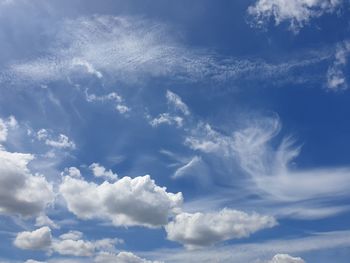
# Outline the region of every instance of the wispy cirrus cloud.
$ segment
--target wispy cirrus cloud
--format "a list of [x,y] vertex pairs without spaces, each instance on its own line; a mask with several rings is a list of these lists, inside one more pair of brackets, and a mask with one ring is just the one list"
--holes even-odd
[[[229,58],[223,58],[218,54],[210,50],[190,48],[174,37],[171,28],[163,23],[149,20],[138,17],[121,17],[97,15],[64,20],[55,28],[57,32],[56,37],[48,36],[48,41],[52,44],[43,56],[30,60],[11,62],[9,68],[0,76],[3,82],[16,82],[30,81],[45,83],[61,80],[73,81],[83,77],[91,76],[100,80],[104,78],[117,80],[126,83],[137,83],[148,78],[167,77],[174,79],[195,82],[209,80],[218,83],[240,79],[262,79],[281,76],[287,73],[291,74],[294,70],[319,63],[329,58],[329,54],[321,50],[318,55],[310,54],[303,59],[291,59],[286,62],[268,63],[261,59]],[[289,78],[290,82],[296,78]]]

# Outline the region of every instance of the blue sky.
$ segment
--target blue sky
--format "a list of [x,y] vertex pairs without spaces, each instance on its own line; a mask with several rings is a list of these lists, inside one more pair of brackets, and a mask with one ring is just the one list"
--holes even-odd
[[272,263],[347,263],[350,256],[350,151],[349,64],[350,44],[349,3],[345,0],[286,0],[216,1],[212,0],[172,1],[167,0],[93,1],[0,0],[0,262],[12,263],[115,262],[122,263],[193,262]]

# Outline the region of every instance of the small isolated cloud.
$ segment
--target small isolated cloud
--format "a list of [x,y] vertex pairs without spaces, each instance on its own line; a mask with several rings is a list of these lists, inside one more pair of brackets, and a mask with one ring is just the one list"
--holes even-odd
[[226,240],[242,238],[247,237],[259,230],[266,228],[271,228],[277,224],[276,220],[270,216],[263,216],[255,213],[250,215],[240,211],[228,209],[224,209],[215,213],[196,213],[192,214],[188,213],[182,213],[177,215],[173,221],[166,225],[167,237],[170,240],[179,242],[189,249],[201,248],[206,246],[210,246],[218,242]]
[[306,24],[313,18],[319,17],[326,13],[331,13],[336,11],[340,7],[344,0],[257,0],[255,4],[249,7],[248,10],[249,15],[253,16],[254,20],[254,24],[258,26],[262,26],[266,23],[272,19],[276,23],[274,24],[278,25],[283,22],[286,22],[290,23],[290,29],[296,32]]
[[82,179],[75,178],[68,176],[64,176],[59,191],[67,203],[68,210],[75,214],[78,218],[85,219],[99,218],[107,221],[111,221],[115,226],[134,226],[159,227],[166,224],[170,216],[179,211],[183,201],[182,193],[175,194],[167,192],[165,187],[158,187],[149,175],[132,178],[128,177],[124,177],[113,183],[110,183],[106,181],[99,185],[94,183],[88,182]]
[[298,257],[293,257],[287,254],[276,254],[272,259],[266,263],[305,263],[305,262],[302,258]]
[[114,262],[123,263],[161,263],[158,261],[151,261],[141,258],[130,252],[121,252],[117,254],[105,252],[101,252],[100,254],[95,257],[94,262],[97,263],[116,263]]
[[344,90],[348,88],[347,77],[346,78],[345,68],[348,62],[348,58],[350,51],[350,41],[344,41],[338,45],[336,50],[335,59],[332,65],[328,68],[327,77],[327,88],[330,90],[335,91]]
[[31,232],[27,231],[22,232],[18,233],[14,241],[14,245],[19,248],[23,249],[34,250],[44,250],[48,249],[51,245],[52,241],[51,231],[50,228],[45,226],[45,227],[40,228]]
[[34,260],[32,259],[28,259],[30,260],[26,260],[25,263],[46,263],[46,262]]
[[176,94],[173,92],[169,90],[167,90],[166,96],[168,103],[173,105],[175,108],[175,109],[179,110],[182,114],[187,115],[191,114],[186,104],[182,101],[181,97]]
[[[184,121],[186,116],[190,115],[190,112],[187,105],[186,105],[178,95],[168,90],[167,89],[166,96],[167,102],[170,107],[168,108],[169,112],[162,113],[158,115],[158,117],[151,119],[149,122],[152,127],[157,127],[162,124],[173,125],[177,126],[178,128],[183,126]],[[148,118],[150,118],[149,115]]]
[[69,137],[63,134],[59,134],[55,139],[49,131],[45,129],[42,129],[37,132],[37,138],[39,141],[43,141],[45,144],[54,148],[61,149],[75,149],[76,147],[75,143],[69,139]]
[[112,102],[115,106],[115,110],[117,110],[120,114],[124,114],[130,111],[131,109],[127,106],[124,104],[124,100],[123,99],[120,95],[115,92],[111,92],[111,93],[105,95],[99,96],[95,94],[89,94],[87,90],[85,90],[85,96],[87,101],[90,102],[102,102],[100,103],[108,102]]
[[110,170],[106,170],[106,168],[97,163],[94,163],[89,166],[89,167],[92,171],[94,176],[100,178],[105,178],[103,179],[114,181],[118,179],[118,175],[114,173]]

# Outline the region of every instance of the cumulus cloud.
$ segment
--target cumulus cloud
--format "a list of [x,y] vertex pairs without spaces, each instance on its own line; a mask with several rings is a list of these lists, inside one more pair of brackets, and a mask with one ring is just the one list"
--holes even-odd
[[46,215],[44,214],[39,215],[36,219],[35,226],[39,227],[44,226],[49,226],[49,227],[57,229],[60,228],[59,225],[58,225],[53,221]]
[[97,253],[101,251],[111,251],[111,252],[115,250],[115,245],[124,241],[116,238],[112,239],[108,238],[104,239],[90,241],[82,239],[83,235],[80,231],[71,231],[60,236],[59,239],[55,239],[52,237],[50,228],[45,226],[31,232],[27,231],[18,233],[14,242],[14,245],[21,249],[32,250],[46,250],[57,253],[61,255],[69,256],[86,257],[92,257]]
[[348,88],[348,85],[346,76],[345,72],[345,68],[348,62],[348,58],[350,51],[350,41],[344,41],[338,45],[336,50],[335,59],[332,65],[328,68],[327,77],[327,86],[329,90],[337,91],[340,90],[344,90]]
[[297,31],[306,24],[313,18],[319,17],[325,13],[332,13],[340,7],[344,0],[257,0],[256,3],[248,8],[248,13],[254,17],[256,25],[261,26],[271,19],[273,19],[276,25],[286,21],[290,23],[290,28],[295,31]]
[[60,239],[53,240],[51,249],[56,253],[67,256],[86,257],[91,257],[100,251],[115,251],[115,245],[121,242],[119,239],[110,239],[108,238],[99,240],[95,240],[91,241],[80,239],[83,235],[78,235],[78,232],[73,233],[71,232],[60,236]]
[[299,257],[293,257],[287,254],[278,254],[274,256],[271,261],[267,262],[270,263],[305,263],[305,261]]
[[85,219],[100,218],[111,222],[117,226],[137,226],[158,227],[166,224],[170,216],[179,211],[183,201],[182,194],[180,193],[175,194],[167,192],[165,187],[158,187],[149,175],[132,178],[128,177],[124,177],[113,183],[104,182],[100,185],[68,176],[64,176],[59,191],[67,203],[68,210],[75,214],[78,218]]
[[94,163],[89,166],[89,167],[92,171],[94,176],[97,177],[103,178],[107,180],[111,180],[114,181],[118,179],[118,175],[114,173],[110,170],[106,170],[106,168],[97,163]]
[[26,231],[18,233],[14,241],[14,245],[19,248],[23,249],[36,250],[40,250],[47,249],[51,246],[52,240],[51,231],[49,227],[43,227],[38,229],[31,232],[30,231]]
[[34,159],[34,156],[30,154],[16,153],[9,152],[3,149],[0,149],[0,213],[7,214],[17,214],[25,217],[39,215],[44,211],[47,206],[53,202],[54,196],[51,184],[41,175],[32,175],[28,168],[28,163]]
[[55,139],[48,130],[44,129],[42,129],[37,132],[37,138],[39,141],[43,141],[45,144],[54,148],[63,149],[75,149],[76,147],[75,143],[68,138],[69,137],[63,134],[59,134],[57,138]]
[[130,252],[121,252],[117,254],[104,252],[101,252],[100,254],[96,256],[94,262],[99,263],[112,263],[116,262],[121,263],[161,263],[158,261],[150,261],[139,257]]
[[259,230],[266,228],[270,228],[278,224],[272,216],[263,216],[255,213],[250,215],[240,211],[229,209],[224,209],[216,213],[196,213],[192,214],[188,213],[182,213],[177,215],[174,220],[168,224],[165,228],[167,232],[167,238],[170,240],[182,243],[186,248],[191,249],[199,248],[212,245],[218,242],[231,239],[235,239],[247,237]]

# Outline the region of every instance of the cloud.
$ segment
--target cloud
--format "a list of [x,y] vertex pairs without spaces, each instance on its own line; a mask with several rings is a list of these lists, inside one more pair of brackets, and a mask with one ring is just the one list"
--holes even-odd
[[167,232],[167,238],[170,240],[182,243],[186,248],[191,249],[200,248],[212,245],[218,242],[231,239],[237,239],[247,237],[259,230],[266,228],[270,228],[276,225],[277,223],[273,217],[260,215],[255,213],[250,215],[240,211],[229,209],[224,209],[216,213],[196,213],[192,214],[188,213],[183,213],[176,215],[174,221],[170,222],[165,228]]
[[120,95],[115,92],[112,92],[108,94],[100,96],[98,96],[95,94],[89,94],[87,90],[85,90],[85,92],[86,100],[89,102],[102,102],[111,101],[114,103],[115,107],[115,108],[120,114],[124,114],[130,111],[131,109],[123,103],[123,99]]
[[48,226],[52,228],[59,229],[60,227],[46,215],[44,214],[39,215],[36,219],[35,226],[39,227],[44,226]]
[[305,261],[299,257],[293,257],[287,254],[278,254],[274,256],[271,261],[267,262],[270,263],[305,263]]
[[39,141],[43,141],[45,144],[54,148],[63,149],[75,149],[76,147],[75,143],[68,138],[69,137],[63,134],[59,134],[57,138],[53,140],[53,136],[49,133],[49,131],[45,129],[42,129],[37,132],[37,138]]
[[114,251],[116,244],[123,242],[122,240],[118,239],[109,239],[109,238],[98,240],[90,241],[82,240],[83,234],[78,231],[71,231],[67,233],[61,235],[59,239],[53,239],[50,228],[46,226],[30,232],[27,231],[18,233],[14,242],[14,245],[19,248],[29,250],[46,250],[57,253],[61,255],[69,256],[86,257],[90,257],[94,256],[97,252],[102,251]]
[[23,249],[36,250],[43,250],[47,249],[51,246],[52,240],[51,231],[49,227],[43,227],[38,229],[31,232],[27,231],[18,233],[14,241],[14,245],[19,248]]
[[175,108],[175,109],[179,110],[182,114],[186,115],[190,115],[190,112],[186,104],[182,101],[181,97],[176,94],[173,92],[169,90],[167,90],[166,95],[167,100],[169,104],[172,104]]
[[92,171],[94,176],[97,177],[103,178],[107,180],[111,180],[114,181],[118,179],[118,175],[114,173],[110,170],[106,170],[106,168],[97,163],[94,163],[89,166],[89,167]]
[[34,156],[30,154],[20,153],[12,153],[0,148],[0,213],[5,214],[26,216],[35,216],[41,214],[49,204],[53,203],[54,197],[52,186],[42,175],[32,175],[27,167],[28,163],[34,159]]
[[166,187],[158,187],[149,175],[132,178],[128,177],[124,177],[113,183],[105,182],[99,185],[94,183],[90,183],[82,179],[79,179],[68,176],[63,176],[63,181],[59,188],[59,191],[67,203],[68,210],[75,214],[78,218],[85,219],[99,218],[105,220],[110,221],[117,226],[135,226],[158,227],[167,224],[169,217],[180,210],[183,200],[181,192],[176,194],[166,192]]
[[83,237],[83,233],[79,231],[71,230],[73,231],[70,231],[61,235],[60,236],[59,238],[63,240],[78,240],[82,238]]
[[116,262],[121,263],[161,263],[158,261],[150,261],[139,257],[130,252],[121,252],[117,254],[104,252],[102,252],[98,255],[97,255],[94,261],[96,263],[112,263]]
[[290,164],[300,153],[300,147],[294,146],[294,141],[290,138],[284,138],[277,148],[272,147],[272,140],[279,133],[281,125],[279,119],[273,118],[254,122],[247,128],[237,131],[233,135],[233,148],[241,167],[247,174],[251,176],[252,181],[256,186],[260,193],[271,199],[283,201],[300,201],[318,198],[334,198],[348,195],[350,172],[350,167],[336,168],[326,168],[302,169],[290,168]]
[[10,116],[9,118],[5,119],[5,120],[0,118],[0,143],[5,141],[7,140],[8,132],[9,129],[13,129],[17,127],[17,121],[14,116]]
[[25,263],[44,263],[46,262],[40,261],[29,259],[30,260],[26,260]]
[[178,127],[182,127],[183,125],[183,118],[179,116],[174,116],[169,113],[162,113],[157,117],[155,118],[150,121],[150,125],[153,127],[158,127],[159,125],[166,124],[171,125],[175,125]]
[[326,13],[331,13],[336,11],[340,7],[344,0],[257,0],[255,4],[249,7],[248,10],[249,15],[254,16],[254,21],[257,26],[261,26],[271,19],[273,19],[276,25],[278,25],[283,22],[290,22],[290,29],[296,32],[306,24],[313,18],[319,17]]
[[327,77],[327,86],[329,90],[335,91],[344,90],[348,88],[347,77],[346,79],[345,69],[350,51],[350,41],[344,41],[338,45],[336,50],[335,59],[332,65],[328,68]]

